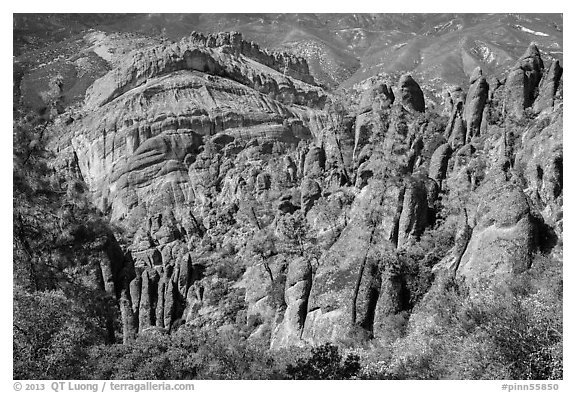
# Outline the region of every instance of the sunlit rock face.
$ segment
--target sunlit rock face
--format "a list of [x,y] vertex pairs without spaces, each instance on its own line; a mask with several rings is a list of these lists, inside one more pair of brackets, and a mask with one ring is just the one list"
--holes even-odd
[[[324,119],[317,108],[322,108],[325,96],[321,89],[285,75],[252,59],[261,57],[256,49],[244,48],[237,52],[226,50],[228,44],[218,43],[202,46],[197,34],[176,44],[157,47],[128,56],[114,69],[93,84],[86,94],[83,116],[71,125],[72,144],[85,180],[94,192],[99,206],[106,211],[111,211],[113,220],[125,217],[135,206],[161,204],[180,205],[196,201],[197,186],[189,170],[207,138],[219,134],[229,136],[228,143],[246,143],[253,139],[263,142],[296,144],[301,140],[309,139],[323,127]],[[303,76],[306,70],[303,60],[286,57],[294,62],[298,75]],[[268,55],[265,62],[278,68],[273,55]],[[235,45],[248,45],[244,42],[234,39]],[[308,74],[305,80],[313,82]],[[243,51],[252,57],[243,56]]]
[[[441,116],[431,109],[418,75],[403,74],[370,84],[370,88],[339,98],[315,84],[305,60],[293,55],[269,52],[233,33],[205,35],[194,33],[178,43],[158,45],[123,56],[112,69],[89,87],[82,107],[62,125],[60,147],[88,186],[98,207],[115,223],[132,226],[122,272],[107,269],[106,284],[122,291],[125,320],[139,335],[149,331],[171,332],[180,324],[216,330],[235,324],[251,331],[246,337],[265,341],[273,349],[336,342],[363,342],[384,337],[391,316],[412,311],[411,295],[401,260],[428,235],[439,229],[449,231],[453,246],[433,268],[438,276],[449,274],[469,281],[482,280],[501,281],[530,269],[535,253],[544,249],[543,230],[562,237],[562,67],[555,61],[546,69],[537,47],[531,46],[502,83],[492,83],[480,68],[471,67],[469,86],[450,87]],[[300,216],[302,226],[281,234],[281,220]],[[304,230],[306,240],[297,237]]]

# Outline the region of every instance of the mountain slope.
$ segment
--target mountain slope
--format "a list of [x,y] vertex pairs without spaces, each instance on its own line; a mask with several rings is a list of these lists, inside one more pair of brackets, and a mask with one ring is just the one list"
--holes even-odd
[[[121,310],[110,323],[109,334],[123,346],[100,346],[92,352],[122,359],[124,351],[139,351],[138,346],[179,345],[203,336],[227,343],[222,337],[241,337],[242,342],[263,347],[266,354],[281,357],[286,349],[314,347],[329,343],[363,353],[368,378],[561,378],[561,317],[556,310],[561,303],[563,228],[563,67],[533,42],[512,58],[525,34],[550,34],[549,46],[558,43],[548,27],[556,17],[507,15],[288,15],[128,15],[105,28],[130,30],[137,21],[139,29],[165,26],[164,35],[175,34],[191,25],[233,26],[263,35],[274,25],[278,29],[266,41],[307,54],[309,61],[290,52],[268,50],[236,32],[192,33],[177,41],[118,32],[95,32],[61,41],[62,57],[55,64],[75,64],[69,73],[52,69],[43,88],[33,81],[46,66],[29,65],[20,76],[24,103],[36,94],[46,107],[38,141],[22,138],[17,155],[38,145],[55,154],[44,173],[64,174],[72,186],[65,193],[81,190],[114,229],[106,233],[115,251],[94,266],[97,279],[78,273],[82,280],[91,282],[110,297],[110,310]],[[204,349],[185,345],[186,375],[218,377],[194,359]],[[95,69],[80,84],[76,77],[79,65],[97,56]],[[317,75],[333,83],[350,89],[332,91],[316,81]],[[56,210],[54,227],[75,217]],[[507,327],[520,330],[502,339],[496,332]],[[70,58],[70,44],[83,49]],[[57,188],[64,180],[45,180]],[[77,267],[62,265],[65,274]],[[389,31],[374,29],[386,23]]]

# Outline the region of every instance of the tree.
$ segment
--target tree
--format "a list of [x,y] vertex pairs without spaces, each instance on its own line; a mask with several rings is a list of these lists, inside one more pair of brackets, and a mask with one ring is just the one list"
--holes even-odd
[[248,244],[248,249],[255,257],[258,263],[263,266],[269,276],[271,283],[274,279],[268,260],[278,253],[277,248],[277,239],[270,230],[270,228],[266,228],[256,232],[251,240]]
[[280,236],[285,242],[286,247],[285,251],[289,253],[294,253],[294,249],[299,256],[304,256],[306,250],[314,240],[309,234],[310,228],[305,216],[300,209],[292,214],[286,214],[280,217],[277,224],[277,231],[279,232]]
[[85,185],[70,171],[62,171],[50,164],[53,156],[46,147],[46,140],[51,129],[51,123],[32,115],[14,120],[13,181],[13,218],[14,314],[15,344],[14,361],[16,365],[14,373],[21,379],[68,379],[83,375],[82,369],[88,346],[104,342],[113,342],[119,328],[115,293],[107,292],[103,277],[102,258],[106,258],[114,239],[111,229],[87,198]]
[[75,379],[81,376],[85,376],[84,369],[86,365],[88,346],[98,344],[102,344],[106,341],[107,332],[93,303],[84,298],[82,302],[77,302],[68,298],[62,291],[40,291],[29,293],[16,285],[14,292],[13,344],[14,350],[14,379]]

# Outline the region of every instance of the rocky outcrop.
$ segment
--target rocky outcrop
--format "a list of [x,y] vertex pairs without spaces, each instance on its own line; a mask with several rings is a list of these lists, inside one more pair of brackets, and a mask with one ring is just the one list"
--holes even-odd
[[519,59],[510,72],[507,77],[505,86],[506,92],[505,104],[507,114],[517,119],[523,118],[525,108],[531,107],[538,94],[538,87],[544,72],[544,65],[540,55],[540,52],[535,43],[531,43],[523,56]]
[[[203,278],[203,268],[202,264],[194,262],[183,234],[185,233],[192,238],[196,236],[203,236],[205,229],[199,226],[195,219],[190,223],[180,224],[171,210],[167,209],[162,213],[154,214],[146,220],[147,224],[140,228],[133,240],[133,244],[129,248],[129,259],[133,272],[124,274],[130,279],[126,285],[127,298],[131,304],[131,310],[134,328],[140,334],[151,327],[161,328],[170,331],[173,323],[179,319],[185,318],[184,311],[188,305],[186,300],[189,290],[197,282]],[[147,259],[143,259],[143,255],[154,255]]]
[[[382,283],[381,271],[385,261],[381,260],[383,253],[379,251],[383,247],[373,247],[367,253],[360,267],[353,301],[352,316],[352,328],[350,332],[350,336],[359,341],[364,341],[373,338],[374,334],[374,326],[376,315],[376,309],[379,302]],[[382,244],[390,246],[386,241]],[[372,235],[374,241],[374,236]]]
[[293,204],[292,201],[292,196],[290,195],[283,195],[278,202],[278,207],[277,205],[278,211],[282,214],[291,214],[295,212],[299,207]]
[[372,112],[365,112],[357,116],[355,122],[354,145],[354,158],[357,158],[362,148],[368,143],[372,130]]
[[129,285],[134,317],[138,322],[138,332],[140,333],[153,326],[170,329],[173,322],[180,318],[185,317],[184,312],[187,305],[186,300],[189,289],[194,283],[202,278],[202,268],[193,264],[188,253],[179,257],[173,256],[169,259],[165,260],[164,265],[153,268],[137,269],[138,274]]
[[256,179],[256,190],[260,191],[264,191],[270,189],[271,183],[271,177],[269,173],[259,173]]
[[526,181],[527,188],[525,192],[539,211],[547,225],[555,229],[557,236],[561,237],[562,233],[563,189],[563,108],[559,105],[552,113],[540,115],[534,125],[528,128],[522,136],[522,146],[515,158],[516,166],[523,169],[523,176]]
[[384,81],[379,81],[361,94],[358,110],[358,115],[376,109],[381,110],[389,108],[394,103],[395,97],[391,86],[388,86]]
[[98,252],[98,264],[99,268],[97,274],[101,279],[100,288],[110,295],[115,297],[119,295],[120,291],[123,286],[123,277],[125,273],[126,263],[122,250],[115,237],[110,233],[102,236],[92,244]]
[[394,102],[395,98],[392,88],[383,82],[380,82],[363,92],[361,96],[357,114],[355,119],[354,138],[354,144],[353,157],[357,158],[359,153],[364,146],[368,143],[374,127],[378,125],[378,117],[387,109],[391,107]]
[[433,267],[433,271],[437,274],[444,274],[446,273],[452,276],[455,276],[457,272],[464,254],[468,246],[473,232],[471,227],[468,222],[468,216],[465,211],[459,220],[455,236],[454,245],[450,251],[438,264]]
[[429,169],[428,173],[430,178],[434,179],[437,183],[441,186],[444,179],[446,178],[448,166],[448,163],[452,153],[452,149],[449,143],[445,143],[437,148],[434,152],[430,160]]
[[296,182],[297,178],[297,167],[293,160],[291,156],[288,156],[284,157],[284,167],[288,181],[292,182]]
[[451,116],[445,131],[444,136],[448,139],[452,149],[456,150],[465,144],[466,144],[467,134],[466,122],[464,119],[464,107],[462,103],[463,102],[459,102],[454,109]]
[[464,111],[464,116],[467,127],[467,136],[468,140],[473,137],[480,136],[481,126],[484,113],[484,108],[488,98],[489,86],[485,78],[482,74],[482,71],[478,66],[472,74],[470,78],[470,85],[466,99],[466,103]]
[[475,213],[473,219],[475,223],[469,242],[459,264],[457,274],[472,280],[484,278],[495,280],[503,280],[510,276],[527,270],[531,265],[533,253],[536,247],[535,236],[536,227],[527,198],[520,188],[508,181],[495,181],[486,183],[478,190],[479,202],[477,206],[472,207]]
[[307,83],[314,84],[314,79],[310,74],[307,60],[287,52],[271,52],[265,49],[259,47],[258,43],[243,40],[241,33],[237,32],[223,32],[205,35],[198,32],[191,32],[189,39],[193,44],[210,48],[224,48],[231,51],[237,55],[243,55],[293,78],[301,80]]
[[406,109],[418,112],[425,112],[425,107],[424,96],[422,91],[420,87],[412,77],[411,75],[404,74],[400,79],[398,83],[398,89],[400,101],[401,103]]
[[[124,254],[118,242],[112,233],[105,233],[90,244],[95,252],[92,272],[95,279],[96,288],[104,292],[111,299],[115,299],[119,307],[122,329],[122,337],[124,343],[130,343],[135,337],[137,328],[134,313],[132,299],[130,295],[130,282],[135,276],[133,264],[129,257]],[[113,326],[113,321],[111,317],[108,317],[106,323],[109,329]]]
[[301,206],[302,210],[305,214],[311,209],[314,204],[321,196],[321,188],[317,181],[307,177],[303,179],[301,186]]
[[323,147],[313,146],[307,153],[305,158],[304,169],[304,176],[314,177],[318,176],[322,174],[325,168],[326,159],[326,155]]
[[538,96],[533,106],[534,112],[539,113],[545,109],[554,106],[556,94],[558,90],[563,72],[563,70],[558,60],[554,60],[550,65],[540,83],[538,90]]
[[[318,269],[313,279],[304,329],[301,338],[312,344],[333,341],[358,334],[359,328],[369,334],[367,330],[356,323],[363,318],[357,315],[367,315],[372,312],[366,309],[356,311],[356,305],[360,288],[372,287],[372,279],[363,273],[369,251],[375,244],[379,244],[389,238],[393,237],[395,224],[396,210],[400,189],[386,186],[383,182],[373,181],[363,188],[354,202],[350,215],[351,219],[336,242],[320,259]],[[380,235],[377,240],[374,236],[376,232],[375,226],[378,226]],[[380,210],[384,211],[382,216],[375,212]],[[368,282],[362,282],[362,277],[368,278]]]
[[466,95],[460,86],[454,86],[444,92],[443,101],[443,109],[442,114],[449,116],[451,115],[453,111],[455,106],[460,102],[464,103],[466,99]]
[[[198,40],[192,36],[174,44],[151,48],[136,52],[132,56],[127,58],[115,69],[99,79],[88,89],[85,104],[88,108],[95,108],[104,105],[125,93],[146,83],[149,79],[184,70],[196,71],[227,78],[238,82],[266,94],[272,93],[280,100],[287,102],[307,103],[306,93],[302,88],[319,97],[320,89],[315,89],[303,82],[296,83],[280,73],[264,73],[241,62],[233,55],[206,45],[198,46]],[[279,61],[298,59],[294,55],[280,55]],[[268,63],[273,66],[277,64],[273,61]],[[308,75],[308,80],[312,81],[312,77]],[[302,59],[296,61],[306,61]]]
[[[322,257],[313,280],[306,320],[302,336],[304,340],[314,344],[349,337],[365,340],[374,335],[374,321],[381,321],[381,317],[399,295],[387,291],[383,301],[389,303],[385,306],[378,306],[382,288],[388,291],[387,282],[380,275],[386,264],[394,265],[395,258],[394,253],[398,237],[399,224],[404,202],[404,187],[374,179],[361,192],[354,201],[350,215],[351,219],[336,242]],[[404,222],[408,223],[410,218],[417,218],[416,210],[406,209]],[[403,238],[408,238],[415,233],[409,231],[417,226],[404,225]],[[424,188],[423,201],[427,208],[426,192]],[[378,307],[382,307],[378,313]],[[400,290],[397,286],[393,288]]]
[[142,272],[141,279],[140,300],[138,313],[139,319],[139,332],[155,325],[155,311],[157,303],[157,289],[158,275],[155,270],[149,270],[147,269]]
[[[214,136],[213,143],[226,159],[242,151],[243,146],[255,140],[265,146],[277,142],[296,144],[318,132],[316,127],[325,128],[325,115],[318,109],[324,105],[325,96],[321,89],[256,63],[221,48],[230,45],[245,46],[233,35],[218,37],[214,44],[200,45],[193,39],[185,39],[175,44],[149,48],[126,57],[117,67],[92,85],[87,94],[84,109],[76,121],[66,125],[83,177],[93,193],[98,206],[115,220],[126,218],[136,207],[163,205],[175,208],[190,203],[207,204],[206,186],[222,180],[229,167],[219,168],[222,160],[215,154],[199,159],[204,143]],[[292,62],[298,70],[298,62],[288,55],[277,60]],[[204,183],[201,178],[212,177],[211,182]]]
[[273,349],[295,345],[302,345],[305,343],[301,340],[301,336],[307,313],[308,299],[312,283],[312,269],[310,263],[307,259],[300,257],[292,261],[289,265],[285,285],[284,296],[287,307],[284,312],[282,321],[276,328],[272,336],[271,347]]
[[[103,289],[120,297],[126,342],[137,332],[172,332],[183,322],[197,329],[227,329],[236,324],[251,339],[269,340],[273,350],[293,345],[315,345],[328,341],[364,341],[385,336],[391,316],[413,308],[410,278],[405,257],[432,239],[443,243],[416,262],[425,274],[434,263],[436,273],[445,271],[470,280],[485,278],[499,280],[530,268],[542,220],[561,235],[563,186],[562,170],[561,105],[556,100],[561,73],[556,62],[541,79],[538,50],[532,50],[520,62],[506,86],[489,97],[488,83],[479,68],[473,72],[466,98],[461,89],[451,89],[445,100],[450,119],[432,114],[425,116],[424,93],[409,74],[402,77],[394,93],[387,83],[372,84],[348,113],[333,106],[324,110],[324,92],[307,83],[307,65],[291,55],[275,55],[243,40],[238,33],[206,35],[195,33],[185,41],[136,53],[92,87],[81,115],[65,126],[63,133],[72,135],[72,146],[81,172],[100,208],[115,221],[137,229],[125,259],[103,254],[99,267]],[[300,209],[304,214],[307,240],[296,254],[275,246],[275,225]],[[509,97],[506,108],[516,110],[512,99],[519,91],[526,99],[521,108],[533,103],[539,89],[534,108],[544,108],[527,130],[498,117],[500,95]],[[447,256],[436,254],[454,234],[456,243]],[[262,253],[258,236],[268,236]]]
[[401,248],[407,246],[420,235],[428,224],[428,191],[424,182],[419,179],[412,178],[408,180],[403,196],[402,208],[398,226],[397,248]]
[[374,309],[374,313],[373,336],[380,339],[385,337],[389,323],[387,318],[393,315],[405,310],[405,288],[403,280],[398,268],[399,266],[398,256],[392,244],[384,243],[379,250],[378,255],[380,262],[379,271],[380,269],[380,287],[378,291],[378,300]]

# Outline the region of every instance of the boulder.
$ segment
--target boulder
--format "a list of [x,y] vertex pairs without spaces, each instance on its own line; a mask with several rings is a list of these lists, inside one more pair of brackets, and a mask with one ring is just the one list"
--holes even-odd
[[307,153],[305,158],[304,169],[304,176],[312,177],[321,175],[324,172],[326,160],[325,150],[321,147],[313,146]]
[[412,111],[421,112],[425,112],[425,107],[424,96],[422,91],[419,85],[414,80],[411,75],[406,74],[400,77],[398,84],[398,88],[400,99],[401,104],[407,109]]
[[258,191],[262,191],[269,190],[271,185],[271,175],[268,173],[264,173],[257,174],[256,181],[256,190]]
[[154,246],[154,242],[149,233],[144,227],[140,227],[134,235],[132,244],[130,248],[134,251],[138,252],[139,251],[144,251]]
[[470,206],[470,211],[476,211],[473,220],[476,224],[473,228],[469,242],[458,266],[457,274],[471,280],[486,279],[497,281],[502,281],[516,274],[523,272],[531,266],[532,258],[536,247],[535,236],[536,227],[534,218],[531,213],[528,199],[519,187],[508,181],[501,180],[486,183],[478,190],[479,202],[477,206]]
[[180,238],[180,233],[175,225],[172,225],[168,223],[161,226],[153,235],[159,245],[164,245],[172,242]]
[[278,207],[277,207],[281,215],[282,214],[291,214],[295,212],[295,211],[299,209],[299,207],[293,204],[291,198],[292,200],[292,195],[285,195],[280,198],[280,199],[278,203]]
[[302,181],[301,190],[301,207],[305,215],[311,208],[314,204],[321,196],[321,188],[317,181],[316,181],[307,177]]

